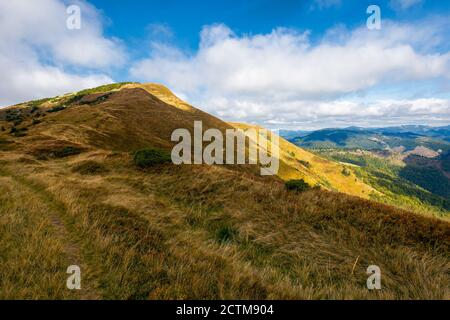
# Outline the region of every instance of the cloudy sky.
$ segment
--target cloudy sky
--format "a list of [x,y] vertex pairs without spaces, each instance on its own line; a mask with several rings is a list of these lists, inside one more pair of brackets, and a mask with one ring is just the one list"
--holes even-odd
[[[162,82],[188,102],[223,119],[256,123],[272,128],[297,129],[355,126],[383,126],[405,124],[450,125],[450,1],[408,0],[367,1],[363,0],[302,0],[192,1],[159,0],[122,2],[105,0],[80,1],[76,0],[0,0],[0,105],[4,106],[36,98],[47,97],[107,83],[123,81]],[[381,29],[370,30],[366,24],[368,18],[367,7],[376,2],[381,10]],[[67,7],[75,4],[81,8],[81,29],[67,29]]]

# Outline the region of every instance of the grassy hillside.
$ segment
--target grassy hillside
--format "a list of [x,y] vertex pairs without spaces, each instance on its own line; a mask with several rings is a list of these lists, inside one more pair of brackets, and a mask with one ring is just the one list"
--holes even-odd
[[[153,85],[123,84],[113,88],[92,90],[85,94],[71,94],[45,101],[27,103],[0,112],[0,178],[0,298],[59,299],[79,298],[102,299],[274,299],[381,299],[450,299],[450,224],[445,220],[419,215],[361,198],[322,189],[314,189],[300,193],[286,190],[281,177],[261,177],[253,166],[176,166],[170,163],[160,164],[142,170],[133,163],[133,151],[146,147],[170,150],[170,134],[174,128],[186,127],[192,130],[193,120],[202,120],[205,127],[216,127],[224,130],[232,126],[179,100],[164,87]],[[296,172],[295,176],[327,181],[330,190],[342,188],[353,179],[359,186],[348,193],[369,188],[351,173],[342,174],[342,165],[315,155],[282,141],[282,173]],[[75,264],[82,269],[82,290],[74,292],[65,289],[66,267]],[[369,291],[366,287],[366,269],[371,264],[379,265],[382,273],[382,291]]]
[[[228,124],[191,106],[178,98],[165,87],[155,84],[134,84],[126,83],[104,86],[47,100],[25,103],[13,109],[0,111],[0,119],[7,120],[0,123],[5,130],[0,141],[8,141],[15,137],[20,138],[17,143],[24,145],[27,153],[51,153],[59,148],[72,147],[85,149],[98,148],[119,151],[132,151],[150,145],[163,148],[170,148],[173,144],[170,140],[171,133],[178,128],[187,128],[192,134],[194,121],[202,121],[203,129],[216,128],[224,132],[237,126],[245,129],[249,125],[239,124]],[[331,161],[319,157],[280,138],[281,154],[280,177],[284,180],[302,178],[314,185],[320,185],[324,188],[362,197],[367,197],[374,190],[353,176],[342,175],[343,166]],[[13,113],[12,119],[7,117]],[[236,169],[243,170],[239,165]]]
[[[279,176],[284,180],[299,179],[303,179],[313,186],[318,185],[325,189],[341,192],[367,198],[372,192],[377,192],[353,174],[351,169],[347,170],[349,174],[345,173],[343,165],[334,161],[330,161],[324,158],[307,151],[299,147],[280,137],[279,136],[280,158],[280,165]],[[256,127],[247,124],[237,123],[231,123],[235,128],[246,129]]]

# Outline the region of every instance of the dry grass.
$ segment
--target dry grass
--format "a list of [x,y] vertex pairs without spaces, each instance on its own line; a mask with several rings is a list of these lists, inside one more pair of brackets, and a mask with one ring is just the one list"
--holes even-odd
[[66,290],[66,268],[72,264],[80,264],[79,260],[69,247],[71,245],[70,241],[60,229],[58,225],[58,218],[46,204],[28,189],[10,177],[0,177],[0,299],[70,299],[82,297],[77,292]]
[[[333,162],[313,154],[293,144],[281,137],[279,137],[280,161],[280,169],[277,175],[284,180],[303,179],[312,185],[319,185],[323,188],[361,197],[368,198],[372,192],[376,192],[376,190],[366,184],[360,179],[348,168],[348,176],[342,173],[345,166],[337,162]],[[241,123],[231,123],[234,127],[242,129],[259,128],[255,126]],[[303,165],[308,162],[308,166]]]
[[[71,160],[65,159],[18,166],[6,165],[14,174],[25,178],[31,185],[44,187],[41,191],[65,208],[64,226],[80,247],[80,253],[86,266],[88,281],[94,284],[100,298],[115,299],[332,299],[448,299],[450,283],[449,272],[449,254],[450,228],[447,222],[420,216],[342,194],[312,190],[299,195],[286,191],[282,183],[220,167],[190,166],[185,167],[161,166],[144,172],[134,169],[129,154],[93,153],[81,155]],[[72,172],[66,161],[82,163],[88,158],[114,170],[99,176],[83,176]],[[365,289],[366,269],[369,264],[380,265],[382,272],[382,290],[374,292]],[[224,242],[216,236],[224,229],[232,230],[232,235]],[[33,260],[21,261],[16,264],[33,264]],[[15,297],[21,297],[19,285]]]
[[[171,133],[177,128],[187,128],[192,134],[194,121],[202,121],[203,129],[214,128],[224,131],[235,127],[248,129],[249,125],[234,123],[230,124],[225,122],[189,105],[175,96],[169,89],[157,84],[125,84],[119,90],[111,91],[106,100],[94,105],[80,101],[63,111],[49,114],[45,117],[39,118],[41,122],[38,126],[26,126],[32,121],[25,119],[21,127],[28,129],[27,135],[19,140],[24,146],[23,152],[31,152],[30,148],[36,152],[48,151],[51,153],[54,145],[84,145],[89,148],[99,148],[108,150],[127,151],[140,149],[150,146],[164,148],[169,148],[174,144],[170,141]],[[302,178],[312,185],[321,184],[324,188],[362,197],[368,198],[373,189],[354,175],[346,176],[342,174],[343,165],[321,158],[280,138],[280,164],[279,177],[285,180]],[[97,98],[96,94],[83,96],[86,101]],[[301,164],[299,160],[309,162],[311,167],[307,168]],[[7,128],[9,123],[4,123]]]
[[[256,168],[228,166],[186,166],[160,165],[142,172],[133,165],[131,152],[142,147],[170,148],[170,134],[176,127],[192,128],[194,120],[203,120],[204,128],[216,127],[224,130],[232,126],[177,100],[160,87],[130,85],[112,93],[106,100],[92,105],[78,104],[40,118],[42,122],[29,128],[25,137],[10,137],[7,131],[0,133],[0,139],[12,141],[0,154],[0,298],[29,299],[83,299],[433,299],[449,299],[450,277],[449,247],[450,237],[450,222],[418,215],[340,193],[314,190],[299,194],[286,191],[283,182],[275,177],[261,177],[254,174]],[[342,173],[342,166],[287,147],[296,156],[282,155],[284,164],[296,161],[298,166],[285,166],[287,173],[294,171],[322,181],[326,176],[333,189],[345,188],[353,176],[331,177]],[[67,265],[80,264],[82,271],[82,291],[76,292],[65,289]],[[382,291],[366,290],[366,267],[372,264],[380,266],[382,273]],[[78,146],[81,153],[54,157],[55,147]],[[297,163],[301,159],[312,163],[311,169]],[[357,193],[366,188],[358,184],[353,191]],[[32,121],[26,118],[21,125],[25,126]]]

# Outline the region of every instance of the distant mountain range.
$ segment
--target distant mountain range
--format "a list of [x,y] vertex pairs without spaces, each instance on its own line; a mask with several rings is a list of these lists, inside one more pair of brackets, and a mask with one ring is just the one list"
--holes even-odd
[[418,147],[430,149],[435,152],[442,153],[450,151],[450,126],[434,127],[418,125],[407,125],[403,126],[378,128],[368,128],[356,127],[323,129],[311,132],[299,131],[280,131],[281,136],[299,146],[316,149],[325,149],[329,148],[350,149],[379,150],[391,150],[401,152],[410,152]]
[[310,132],[298,131],[284,131],[280,134],[299,147],[310,149],[324,157],[354,166],[356,176],[360,177],[381,193],[389,198],[390,203],[402,205],[418,199],[422,204],[426,204],[446,210],[450,210],[450,126],[434,127],[418,125],[407,125],[403,126],[378,128],[366,128],[356,127],[324,129]]

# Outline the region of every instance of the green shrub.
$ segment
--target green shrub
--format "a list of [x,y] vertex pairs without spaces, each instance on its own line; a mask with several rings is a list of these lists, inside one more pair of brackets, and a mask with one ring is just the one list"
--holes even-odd
[[311,186],[302,179],[297,179],[293,180],[290,180],[285,182],[285,186],[287,190],[295,191],[299,192],[303,192],[307,190],[311,189]]
[[52,113],[61,111],[67,108],[64,106],[56,106],[52,108],[47,111],[48,113]]
[[141,168],[145,168],[150,167],[161,164],[171,162],[171,157],[169,153],[164,150],[156,149],[148,148],[150,149],[145,149],[134,152],[134,164]]
[[93,105],[98,104],[102,102],[106,101],[111,94],[112,93],[107,93],[98,97],[94,100],[88,103],[89,105]]
[[341,173],[345,176],[350,176],[351,173],[350,172],[346,167],[344,167]]
[[[88,101],[83,101],[83,104],[93,105],[98,104],[107,100],[107,98],[112,94],[110,93],[106,93],[95,98],[89,99],[86,100]],[[82,99],[88,95],[89,94],[83,93],[77,93],[68,100],[66,102],[67,105],[71,105],[75,103],[79,103]]]
[[[50,100],[52,99],[50,98],[45,98],[43,99],[35,100],[27,102],[26,104],[31,107],[33,108],[31,109],[36,109],[37,107]],[[34,112],[33,110],[32,112]]]
[[86,94],[82,94],[78,93],[74,95],[69,98],[66,102],[67,105],[70,105],[76,103],[82,99]]
[[302,165],[307,168],[311,168],[311,166],[310,162],[303,160],[298,160],[298,162]]
[[6,110],[6,116],[5,120],[9,122],[13,122],[19,124],[23,121],[23,119],[21,111],[16,109]]
[[96,93],[101,93],[111,91],[116,89],[120,89],[123,86],[127,84],[131,84],[135,82],[122,82],[120,83],[115,83],[104,85],[98,87],[87,89],[77,92],[76,96],[77,95],[84,95]]

